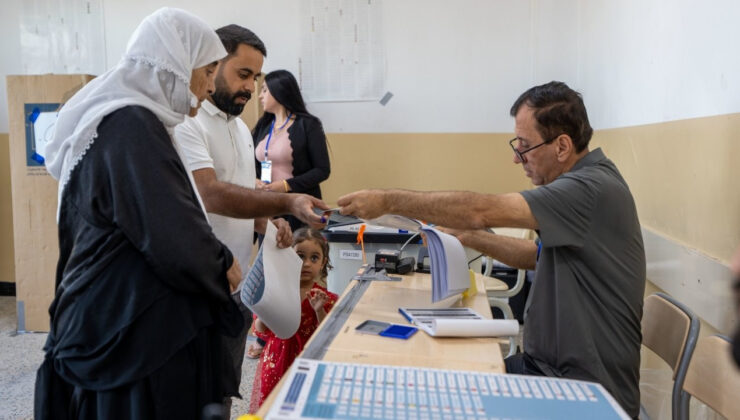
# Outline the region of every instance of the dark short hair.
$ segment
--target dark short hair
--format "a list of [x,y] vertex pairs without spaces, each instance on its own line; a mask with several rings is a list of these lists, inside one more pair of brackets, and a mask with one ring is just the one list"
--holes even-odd
[[252,47],[261,52],[264,57],[267,57],[266,47],[260,38],[250,30],[235,24],[230,24],[217,29],[216,32],[223,44],[229,55],[234,54],[240,44],[244,44]]
[[329,245],[327,239],[323,236],[321,232],[315,229],[307,227],[303,227],[296,230],[293,234],[293,246],[305,241],[313,241],[320,246],[326,260],[326,264],[322,268],[321,277],[325,279],[328,275],[328,270],[333,269],[329,257]]
[[568,134],[573,141],[577,154],[587,148],[593,133],[581,94],[573,90],[562,82],[553,81],[546,84],[530,88],[517,99],[511,108],[510,112],[511,116],[515,117],[523,105],[533,108],[538,131],[545,141],[552,139],[561,134]]

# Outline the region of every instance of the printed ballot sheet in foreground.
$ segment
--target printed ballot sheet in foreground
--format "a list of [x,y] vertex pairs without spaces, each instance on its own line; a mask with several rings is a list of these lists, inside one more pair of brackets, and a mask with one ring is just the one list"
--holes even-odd
[[416,367],[341,363],[297,358],[287,373],[267,416],[267,420],[318,419],[370,420],[375,419],[462,419],[470,420],[511,419],[541,419],[566,420],[579,419],[624,420],[630,419],[613,397],[598,383],[569,379]]
[[254,263],[243,282],[240,296],[245,305],[265,323],[275,335],[282,339],[286,339],[294,335],[300,323],[301,300],[300,295],[300,273],[302,262],[292,247],[281,249],[277,247],[277,229],[272,222],[268,221],[265,235],[262,246]]

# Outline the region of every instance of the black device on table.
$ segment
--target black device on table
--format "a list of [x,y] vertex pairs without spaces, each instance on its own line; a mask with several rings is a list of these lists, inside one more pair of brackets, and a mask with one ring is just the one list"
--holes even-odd
[[382,249],[375,253],[375,264],[374,264],[376,271],[385,269],[389,273],[406,274],[413,271],[415,262],[413,257],[401,257],[401,252],[397,250],[384,250]]
[[430,260],[427,247],[421,247],[418,252],[416,272],[425,273],[430,273]]

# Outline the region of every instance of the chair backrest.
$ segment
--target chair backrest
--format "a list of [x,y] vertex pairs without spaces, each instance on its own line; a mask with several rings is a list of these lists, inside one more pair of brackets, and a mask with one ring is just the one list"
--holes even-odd
[[682,389],[688,365],[695,347],[700,327],[700,323],[697,317],[686,306],[669,296],[662,293],[656,293],[647,297],[644,302],[642,323],[643,345],[653,351],[670,366],[673,372],[674,385],[672,395],[672,419],[679,419],[688,408],[688,401],[683,401],[682,394]]
[[682,389],[687,393],[686,397],[687,405],[691,395],[697,398],[720,414],[729,419],[740,419],[740,371],[731,358],[731,343],[726,337],[718,336],[709,336],[699,340],[692,358]]

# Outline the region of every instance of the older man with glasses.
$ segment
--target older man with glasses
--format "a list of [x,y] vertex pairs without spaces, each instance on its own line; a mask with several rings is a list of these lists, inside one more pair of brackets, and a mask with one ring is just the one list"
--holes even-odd
[[[465,244],[516,268],[537,269],[525,316],[523,352],[506,359],[507,373],[555,376],[596,381],[604,385],[631,416],[636,418],[639,411],[639,372],[642,306],[646,269],[644,247],[633,197],[617,168],[599,148],[589,152],[588,145],[593,133],[581,95],[559,81],[528,89],[511,107],[516,136],[510,143],[514,153],[514,163],[522,164],[525,173],[539,189],[495,195],[466,192],[418,192],[403,190],[364,190],[341,197],[338,202],[344,213],[366,218],[374,218],[386,213],[400,214],[445,226]],[[539,237],[537,242],[497,236],[485,231],[486,227],[513,227],[535,229]]]

